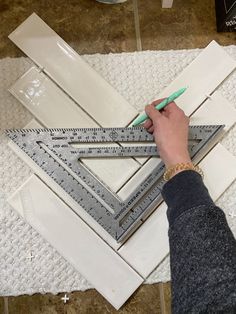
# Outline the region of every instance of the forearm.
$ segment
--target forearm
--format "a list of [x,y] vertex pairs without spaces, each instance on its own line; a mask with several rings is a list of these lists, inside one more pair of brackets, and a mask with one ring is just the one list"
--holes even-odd
[[168,206],[168,216],[170,227],[169,231],[170,251],[172,281],[173,299],[173,308],[175,313],[180,313],[204,310],[209,309],[224,309],[236,303],[236,295],[234,294],[236,282],[236,242],[229,228],[222,210],[216,207],[203,183],[200,175],[193,171],[183,171],[176,175],[171,180],[167,182],[163,189],[162,195]]

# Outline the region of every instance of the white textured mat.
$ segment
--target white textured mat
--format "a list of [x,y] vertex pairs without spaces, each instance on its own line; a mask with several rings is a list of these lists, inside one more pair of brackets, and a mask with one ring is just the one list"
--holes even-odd
[[[38,292],[48,292],[57,293],[63,291],[83,290],[91,288],[90,284],[79,274],[35,231],[19,217],[15,211],[6,203],[6,198],[30,176],[31,171],[8,147],[3,132],[5,128],[22,128],[33,116],[19,103],[15,99],[7,90],[17,78],[23,74],[30,66],[29,60],[25,58],[11,59],[7,58],[0,60],[0,195],[0,295],[7,295],[32,294]],[[160,91],[166,86],[200,53],[200,49],[193,50],[169,51],[155,51],[102,55],[84,56],[84,59],[118,90],[132,105],[141,111],[145,105],[155,99]],[[236,218],[232,217],[236,212],[236,181],[218,201],[218,205],[224,209],[233,232],[236,236]],[[219,90],[236,108],[236,72],[222,84]],[[163,262],[151,275],[146,282],[151,283],[170,280],[169,258],[166,258]],[[236,125],[221,142],[230,152],[236,156]],[[224,49],[236,60],[236,46],[229,46]],[[29,258],[31,251],[34,256],[32,259]]]

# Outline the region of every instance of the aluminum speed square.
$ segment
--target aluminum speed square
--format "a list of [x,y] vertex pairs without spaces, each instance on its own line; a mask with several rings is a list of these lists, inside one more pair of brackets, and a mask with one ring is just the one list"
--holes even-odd
[[[153,136],[142,127],[137,127],[133,128],[87,128],[65,129],[29,129],[7,130],[5,134],[16,144],[42,169],[71,197],[90,215],[118,242],[123,242],[140,225],[140,221],[154,210],[162,201],[161,192],[164,182],[162,177],[165,170],[164,164],[161,162],[157,164],[152,173],[145,178],[126,200],[122,200],[115,194],[93,174],[86,167],[79,159],[83,157],[92,157],[143,156],[158,156],[158,151],[155,146],[145,145],[146,142],[154,142]],[[224,127],[223,125],[200,125],[200,126],[189,126],[189,150],[192,160],[196,159],[200,152],[207,151],[207,147],[211,146]],[[98,147],[83,147],[87,144],[96,143],[121,143],[127,142],[132,143],[137,142],[142,142],[141,146],[115,147],[110,146]],[[81,148],[74,147],[81,144]]]

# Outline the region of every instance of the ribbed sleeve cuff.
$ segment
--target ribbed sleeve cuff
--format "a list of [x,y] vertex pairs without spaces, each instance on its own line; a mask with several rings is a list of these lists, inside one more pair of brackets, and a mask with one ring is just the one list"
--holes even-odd
[[168,219],[170,225],[174,223],[175,219],[185,211],[191,208],[202,205],[213,205],[214,203],[210,196],[208,191],[206,187],[203,182],[201,175],[194,171],[190,170],[186,170],[181,172],[177,174],[168,181],[164,186],[162,191],[162,195],[168,207],[167,214]]

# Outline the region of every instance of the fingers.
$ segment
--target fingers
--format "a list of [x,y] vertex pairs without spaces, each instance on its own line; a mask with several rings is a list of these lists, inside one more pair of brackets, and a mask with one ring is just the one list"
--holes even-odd
[[152,120],[148,119],[148,121],[147,119],[143,125],[143,127],[146,127],[144,128],[149,129],[152,125],[152,123],[153,125]]
[[[181,109],[177,106],[175,102],[172,102],[170,103],[163,108],[163,109],[159,112],[166,117],[167,117],[173,112],[180,111]],[[161,99],[155,101],[150,104],[155,107],[157,105],[162,102],[165,98]]]
[[[159,111],[154,107],[163,101],[163,99],[160,99],[155,101],[150,105],[147,105],[145,109],[146,114],[149,116],[150,120],[145,122],[143,126],[148,130],[151,128],[151,124],[156,121],[162,116],[168,118],[172,115],[174,114],[175,115],[184,114],[183,110],[177,106],[175,102],[172,102],[167,105],[160,111]],[[151,119],[151,123],[150,121]]]
[[161,103],[165,98],[160,99],[156,100],[151,103],[152,106],[155,106]]
[[[170,111],[177,110],[181,110],[174,101],[165,106],[162,110],[165,111],[169,112]],[[159,104],[164,100],[167,98],[164,98],[156,100],[151,103],[152,106],[155,106]]]
[[153,133],[154,129],[153,123],[152,120],[148,119],[143,125],[149,133]]
[[163,110],[162,112],[163,116],[167,117],[168,118],[172,118],[170,117],[174,116],[178,117],[184,115],[185,117],[185,114],[183,110],[179,107],[177,106],[175,102],[172,102],[166,106]]
[[154,131],[154,126],[152,125],[151,127],[146,130],[150,133],[153,133]]
[[173,102],[169,103],[169,104],[165,106],[163,110],[167,113],[170,113],[176,110],[181,110],[176,104],[175,102]]
[[161,117],[161,113],[156,109],[155,108],[155,107],[151,105],[147,105],[145,108],[145,111],[146,113],[152,121],[154,121],[160,118]]

